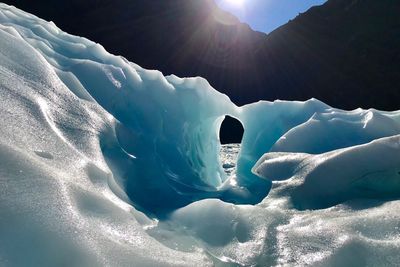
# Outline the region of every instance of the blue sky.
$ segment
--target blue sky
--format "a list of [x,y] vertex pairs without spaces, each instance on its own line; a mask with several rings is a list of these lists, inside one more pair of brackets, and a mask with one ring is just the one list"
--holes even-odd
[[223,9],[230,12],[239,18],[243,22],[249,24],[252,29],[268,33],[287,22],[306,10],[315,5],[320,5],[326,2],[326,0],[216,0],[217,4]]

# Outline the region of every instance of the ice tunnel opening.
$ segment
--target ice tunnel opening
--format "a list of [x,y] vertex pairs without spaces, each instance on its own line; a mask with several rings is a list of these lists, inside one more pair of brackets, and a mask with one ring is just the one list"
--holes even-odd
[[244,132],[244,128],[241,122],[237,119],[228,115],[226,115],[220,127],[219,135],[220,139],[221,145],[228,144],[240,144],[242,141],[243,136]]

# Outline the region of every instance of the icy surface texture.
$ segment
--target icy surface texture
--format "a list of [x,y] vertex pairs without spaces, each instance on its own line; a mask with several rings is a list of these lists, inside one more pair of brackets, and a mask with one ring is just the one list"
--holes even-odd
[[[185,266],[227,266],[322,265],[326,266],[395,265],[400,261],[399,200],[399,155],[400,113],[369,110],[342,111],[334,109],[314,99],[304,102],[261,102],[237,108],[228,97],[217,92],[202,78],[164,77],[160,72],[145,70],[121,57],[110,55],[101,46],[86,39],[66,34],[54,25],[14,8],[0,3],[0,190],[0,265],[11,266]],[[221,159],[218,131],[225,114],[241,120],[245,130],[241,146],[224,147]],[[238,152],[237,169],[234,159]]]
[[387,199],[400,197],[400,135],[379,139],[367,144],[341,149],[315,155],[304,153],[272,152],[264,155],[258,162],[253,170],[257,175],[275,180],[289,180],[279,184],[275,194],[289,194],[293,204],[298,209],[307,209],[326,208],[350,199],[359,198],[376,198]]
[[223,168],[225,172],[228,177],[236,177],[236,168],[237,160],[240,149],[240,144],[223,144],[225,145],[221,145],[220,154],[221,163]]
[[[219,162],[219,149],[218,130],[225,114],[236,114],[237,110],[228,97],[217,92],[202,78],[181,79],[173,76],[165,77],[159,72],[146,70],[122,58],[108,54],[101,46],[82,38],[71,36],[62,32],[53,25],[15,14],[4,9],[1,19],[4,37],[15,43],[17,42],[36,50],[27,52],[24,48],[20,49],[43,61],[44,66],[53,77],[48,83],[56,83],[70,94],[74,94],[75,103],[82,103],[104,109],[103,113],[115,120],[109,132],[98,131],[100,149],[106,162],[113,172],[116,183],[138,207],[154,212],[179,207],[201,198],[209,197],[218,197],[221,193],[219,188],[227,178]],[[56,102],[49,96],[45,94],[40,99],[39,104],[51,110]],[[65,140],[71,133],[73,127],[59,127],[55,126]],[[85,143],[77,131],[75,136],[80,142]],[[77,149],[88,144],[72,145]],[[27,64],[20,64],[25,68],[32,68]],[[37,81],[40,79],[32,76],[31,80]],[[90,124],[92,119],[87,119]],[[99,116],[99,112],[94,113]]]

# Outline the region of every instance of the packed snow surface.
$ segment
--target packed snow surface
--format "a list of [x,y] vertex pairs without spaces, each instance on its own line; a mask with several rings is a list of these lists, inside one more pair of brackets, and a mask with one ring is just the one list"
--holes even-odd
[[[240,107],[235,106],[227,96],[216,91],[202,78],[165,77],[158,71],[146,70],[123,58],[107,53],[102,46],[85,39],[67,34],[53,24],[9,6],[0,4],[0,266],[333,266],[396,266],[400,261],[400,113],[360,109],[349,111],[335,109],[315,99],[304,102],[264,101]],[[224,146],[220,157],[219,129],[225,115],[235,117],[243,124],[245,132],[241,145]]]

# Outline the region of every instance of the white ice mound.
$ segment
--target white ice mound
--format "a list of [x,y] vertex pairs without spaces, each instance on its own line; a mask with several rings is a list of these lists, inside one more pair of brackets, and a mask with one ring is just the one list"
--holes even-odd
[[400,135],[395,136],[379,139],[367,144],[346,148],[315,155],[304,153],[274,152],[265,154],[258,162],[253,169],[254,173],[265,178],[282,181],[288,179],[287,183],[281,183],[274,194],[288,194],[297,209],[310,209],[330,207],[347,200],[357,198],[376,198],[387,199],[400,197]]
[[[398,228],[400,201],[383,202],[388,198],[398,197],[397,178],[400,113],[358,110],[349,112],[334,109],[314,99],[304,102],[261,102],[241,107],[235,106],[228,97],[217,92],[203,78],[164,77],[160,72],[146,70],[120,57],[110,55],[98,44],[63,32],[53,24],[9,6],[0,4],[0,266],[197,266],[342,265],[349,262],[353,265],[380,265],[382,257],[389,264],[399,262],[400,235]],[[241,120],[245,130],[237,165],[236,176],[227,177],[220,164],[218,132],[225,114]],[[355,197],[373,197],[379,199],[355,203],[335,204]],[[300,208],[317,208],[335,205],[329,209],[302,212],[292,208],[290,200]],[[256,172],[262,179],[250,171],[266,152],[271,152],[256,166]],[[315,195],[326,198],[321,205],[315,205]],[[274,191],[266,198],[273,180],[285,180],[274,183]],[[379,221],[386,213],[385,221]]]

